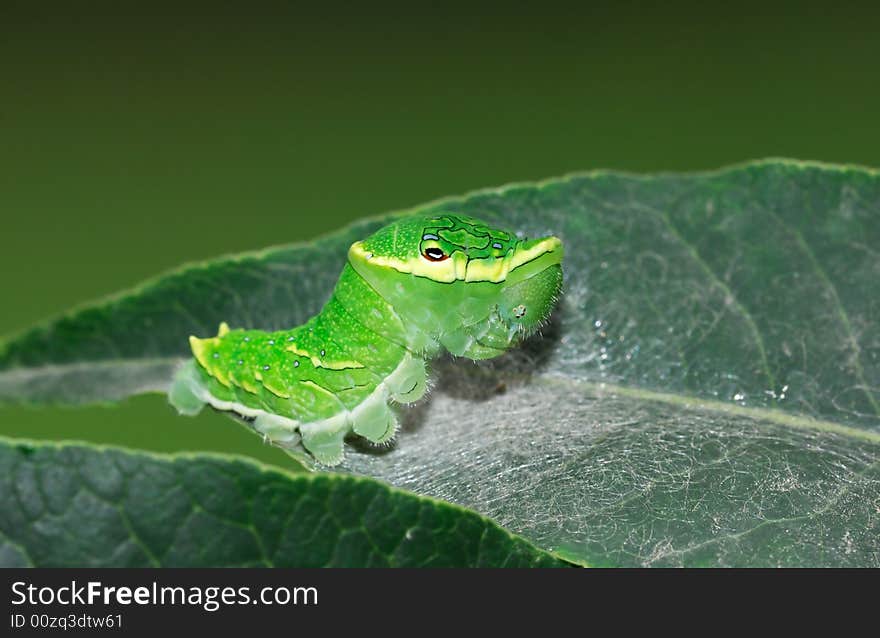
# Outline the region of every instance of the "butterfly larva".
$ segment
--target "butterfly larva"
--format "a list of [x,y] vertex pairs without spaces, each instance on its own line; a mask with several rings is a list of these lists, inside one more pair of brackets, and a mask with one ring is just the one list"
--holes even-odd
[[526,241],[465,216],[442,212],[436,216],[402,219],[353,244],[333,294],[320,313],[302,325],[285,331],[231,330],[223,322],[215,338],[189,338],[194,358],[179,369],[168,397],[180,413],[195,414],[206,404],[252,419],[252,427],[270,441],[293,452],[305,450],[323,465],[336,465],[343,459],[343,438],[351,431],[378,444],[389,440],[396,432],[397,420],[389,402],[412,403],[426,392],[426,362],[443,348],[456,355],[482,360],[500,355],[521,336],[534,330],[549,314],[561,288],[563,246],[556,236]]

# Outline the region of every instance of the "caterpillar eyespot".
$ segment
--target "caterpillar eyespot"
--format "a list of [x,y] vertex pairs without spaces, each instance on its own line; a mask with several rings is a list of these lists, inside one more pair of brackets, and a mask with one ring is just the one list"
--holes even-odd
[[298,327],[269,333],[257,330],[231,329],[222,322],[216,337],[190,337],[192,358],[177,370],[168,400],[183,414],[196,414],[205,405],[237,414],[268,441],[304,460],[332,466],[343,461],[344,439],[351,432],[379,444],[393,439],[399,421],[391,404],[409,404],[423,397],[427,384],[425,362],[444,349],[457,356],[479,359],[497,357],[544,322],[561,291],[563,250],[561,240],[552,236],[529,241],[466,216],[444,212],[434,216],[402,218],[352,246],[332,295],[320,313]]
[[427,247],[422,254],[430,261],[434,261],[434,262],[446,260],[450,257],[439,248],[435,247]]

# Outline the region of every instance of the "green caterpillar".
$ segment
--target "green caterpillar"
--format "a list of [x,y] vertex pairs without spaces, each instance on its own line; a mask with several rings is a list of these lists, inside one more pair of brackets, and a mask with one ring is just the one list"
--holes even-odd
[[377,444],[391,440],[397,430],[397,418],[388,403],[411,403],[424,396],[427,378],[425,361],[437,355],[442,347],[455,355],[484,360],[499,355],[546,320],[561,290],[563,247],[556,236],[527,241],[472,218],[450,213],[427,217],[405,218],[350,246],[347,260],[331,297],[320,313],[300,326],[285,331],[231,330],[223,322],[216,337],[189,339],[194,358],[179,369],[169,394],[170,402],[183,414],[197,414],[205,404],[251,419],[251,426],[268,440],[301,457],[303,450],[325,466],[342,462],[344,437],[351,431]]

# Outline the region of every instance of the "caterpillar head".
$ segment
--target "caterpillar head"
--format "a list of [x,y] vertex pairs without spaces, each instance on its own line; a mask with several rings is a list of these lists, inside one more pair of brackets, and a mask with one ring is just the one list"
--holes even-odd
[[529,333],[546,320],[561,290],[563,248],[560,240],[552,236],[532,240],[517,238],[513,233],[492,227],[474,218],[444,212],[431,216],[403,219],[381,229],[367,239],[354,243],[349,250],[349,261],[358,273],[393,306],[398,314],[422,333],[442,343],[454,353],[480,358],[494,356],[504,350],[517,334]]

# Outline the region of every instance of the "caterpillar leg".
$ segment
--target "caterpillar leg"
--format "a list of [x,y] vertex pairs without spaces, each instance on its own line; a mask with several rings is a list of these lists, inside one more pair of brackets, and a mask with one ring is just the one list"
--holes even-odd
[[295,454],[303,449],[314,457],[317,462],[327,466],[337,465],[343,460],[345,436],[351,431],[378,445],[394,437],[398,428],[398,420],[388,401],[411,403],[422,397],[426,390],[426,372],[424,359],[407,356],[361,403],[349,410],[343,409],[333,416],[305,423],[292,417],[275,414],[253,406],[244,405],[235,399],[217,398],[205,384],[196,361],[190,360],[178,369],[168,399],[182,414],[195,415],[208,403],[218,410],[233,412],[246,418],[250,426],[274,444]]
[[199,387],[199,379],[194,360],[189,360],[178,368],[175,373],[171,387],[168,394],[168,398],[171,405],[176,408],[179,413],[189,416],[194,416],[201,411],[206,403],[196,393],[195,389]]
[[298,423],[294,420],[264,412],[257,414],[250,425],[254,430],[263,435],[263,437],[272,443],[286,449],[292,449],[298,447],[301,441],[301,437],[297,429]]
[[264,442],[277,446],[309,470],[313,470],[315,465],[315,458],[305,450],[298,428],[299,424],[296,421],[268,413],[263,412],[256,415],[252,420],[237,413],[241,417],[245,420],[246,425],[262,436]]
[[504,320],[496,310],[484,321],[445,333],[441,338],[441,344],[453,355],[466,357],[476,360],[494,358],[504,353],[515,339],[518,333],[518,327]]
[[374,443],[384,443],[391,439],[396,432],[398,425],[397,418],[387,402],[388,398],[387,391],[381,392],[375,392],[350,413],[350,419],[355,433],[364,437]]
[[359,405],[348,414],[354,432],[372,442],[379,444],[387,442],[394,437],[398,428],[398,419],[392,408],[388,405],[389,399],[401,403],[411,403],[422,397],[426,390],[426,373],[424,360],[407,356],[389,376]]
[[347,412],[343,412],[332,417],[319,421],[301,424],[299,427],[302,438],[302,443],[306,450],[312,454],[318,462],[330,466],[337,465],[342,461],[344,453],[343,448],[345,435],[351,430]]
[[424,359],[407,356],[398,367],[385,381],[391,399],[399,403],[411,403],[417,401],[425,394],[427,387],[427,374]]

